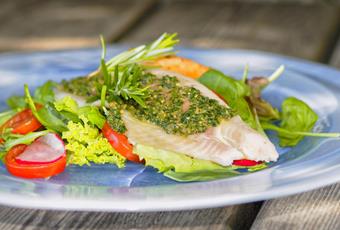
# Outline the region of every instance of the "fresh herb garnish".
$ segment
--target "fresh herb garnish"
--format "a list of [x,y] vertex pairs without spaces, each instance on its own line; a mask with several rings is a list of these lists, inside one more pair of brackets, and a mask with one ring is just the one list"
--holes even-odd
[[[112,99],[119,97],[123,98],[125,100],[134,99],[140,106],[145,107],[144,98],[146,95],[147,88],[142,88],[140,84],[141,79],[144,74],[144,68],[139,64],[154,59],[161,56],[173,54],[173,46],[179,42],[176,38],[177,34],[167,34],[165,33],[155,41],[147,45],[143,45],[124,52],[105,62],[106,48],[105,42],[102,36],[100,37],[102,48],[102,52],[99,70],[103,77],[104,83],[100,91],[101,105],[104,106],[104,98],[107,96]],[[89,76],[92,77],[93,73]]]
[[109,98],[114,99],[118,96],[126,100],[132,99],[136,102],[143,107],[145,107],[144,99],[147,95],[147,91],[148,87],[141,87],[141,78],[145,75],[141,66],[134,64],[130,64],[132,65],[122,66],[123,67],[118,66],[114,67],[116,68],[112,76],[109,80],[107,85],[107,93]]
[[142,45],[132,49],[128,50],[117,55],[111,59],[106,63],[109,71],[113,71],[117,65],[121,66],[125,66],[131,64],[140,64],[143,62],[149,61],[157,58],[163,56],[174,54],[174,47],[179,41],[177,38],[177,33],[169,34],[164,32],[158,39],[151,43],[146,45]]

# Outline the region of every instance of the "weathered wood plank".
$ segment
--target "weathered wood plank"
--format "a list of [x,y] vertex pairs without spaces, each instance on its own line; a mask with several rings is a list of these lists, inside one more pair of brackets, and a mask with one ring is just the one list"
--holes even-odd
[[[265,202],[260,211],[252,227],[252,230],[269,229],[273,230],[278,229],[302,229],[300,230],[309,229],[340,229],[340,183],[334,185],[301,194],[273,200]],[[334,50],[330,63],[335,67],[340,68],[340,38],[337,46]]]
[[255,208],[258,212],[260,206],[259,203],[248,204],[226,208],[222,208],[202,210],[169,212],[135,213],[137,214],[120,213],[79,212],[45,211],[38,210],[20,209],[0,207],[0,229],[150,229],[154,230],[161,229],[182,229],[199,230],[212,229],[216,230],[235,229],[249,229],[253,221],[253,217],[251,213]]
[[160,10],[150,17],[138,28],[130,32],[124,41],[133,42],[145,42],[157,36],[164,31],[173,32],[178,32],[183,44],[204,47],[227,48],[242,48],[253,49],[277,52],[289,55],[316,60],[322,60],[328,51],[327,47],[339,22],[339,7],[332,6],[288,4],[279,3],[273,4],[254,3],[250,4],[237,2],[222,2],[218,1],[213,3],[206,1],[165,1]]
[[279,230],[291,229],[298,230],[311,229],[323,229],[327,230],[340,229],[340,184],[336,184],[324,188],[301,194],[273,200],[265,202],[251,229],[256,230],[268,229],[272,230],[281,229]]
[[22,1],[17,1],[6,0],[1,2],[0,19],[2,22],[0,25],[0,51],[15,50],[60,49],[86,47],[98,45],[98,35],[102,34],[109,40],[114,40],[127,30],[150,8],[154,6],[155,0],[147,0],[142,2],[137,0],[128,1],[118,0],[111,1],[107,0],[92,1],[90,0],[81,0],[69,1],[65,0],[57,1],[40,1],[36,0]]
[[336,45],[336,46],[335,50],[331,56],[330,64],[335,67],[339,68],[340,70],[340,39],[339,39]]

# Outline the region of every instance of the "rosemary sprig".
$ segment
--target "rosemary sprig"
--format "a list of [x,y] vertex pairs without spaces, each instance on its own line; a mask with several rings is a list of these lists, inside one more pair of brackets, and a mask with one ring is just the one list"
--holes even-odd
[[130,64],[125,66],[120,66],[116,65],[114,71],[108,76],[111,76],[107,85],[103,85],[103,90],[105,86],[105,91],[107,91],[108,95],[114,98],[118,96],[126,100],[132,99],[136,101],[141,106],[145,107],[144,99],[146,96],[147,87],[142,87],[140,83],[141,79],[143,75],[143,68],[136,64]]
[[102,36],[100,37],[102,48],[102,52],[99,71],[100,70],[103,77],[104,81],[100,94],[101,102],[102,107],[105,103],[105,100],[107,96],[114,98],[120,97],[126,100],[131,99],[135,100],[141,106],[145,107],[144,99],[146,95],[147,88],[143,88],[140,83],[141,78],[144,74],[144,69],[140,63],[151,60],[161,56],[173,54],[174,45],[178,43],[177,34],[170,34],[164,33],[155,41],[149,44],[140,46],[121,53],[106,62],[105,63],[106,47],[105,42]]
[[101,63],[101,67],[100,67],[104,80],[104,84],[101,90],[101,106],[104,107],[107,95],[114,99],[118,97],[121,97],[126,100],[131,99],[135,100],[141,106],[145,107],[144,99],[146,95],[147,88],[142,88],[140,83],[143,73],[143,69],[140,65],[136,64],[130,64],[122,66],[116,65],[113,71],[109,71],[102,56]]
[[146,45],[142,45],[132,49],[128,50],[117,55],[111,59],[106,63],[109,71],[114,69],[116,65],[124,66],[131,64],[137,64],[154,59],[158,57],[167,55],[174,54],[174,47],[179,41],[177,38],[177,33],[169,34],[164,32],[158,39],[151,43]]
[[[177,38],[177,33],[169,34],[164,32],[158,39],[153,42],[146,45],[142,45],[123,52],[115,56],[106,62],[107,68],[109,72],[114,71],[116,65],[124,66],[131,64],[140,64],[160,57],[169,55],[174,54],[174,46],[180,41]],[[102,47],[102,53],[101,58],[104,59],[106,52],[106,48],[104,40],[102,36],[100,36],[101,43]],[[101,72],[100,68],[93,72],[88,75],[89,78],[97,76]]]

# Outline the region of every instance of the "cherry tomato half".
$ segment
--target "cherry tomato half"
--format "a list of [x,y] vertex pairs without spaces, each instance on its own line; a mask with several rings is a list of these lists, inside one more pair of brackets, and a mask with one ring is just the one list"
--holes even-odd
[[46,178],[63,172],[66,166],[66,155],[63,156],[56,161],[51,163],[39,164],[20,164],[14,159],[19,155],[26,149],[27,145],[20,144],[15,146],[11,149],[9,151],[5,157],[5,164],[8,171],[13,175],[19,177],[31,179],[34,178]]
[[102,132],[104,136],[109,142],[116,151],[129,160],[137,163],[141,163],[142,162],[139,158],[139,156],[133,153],[133,145],[129,143],[128,139],[127,138],[124,134],[121,134],[113,130],[107,122],[106,122],[102,128]]
[[263,163],[260,161],[256,161],[245,159],[241,159],[243,160],[235,160],[233,161],[233,165],[240,166],[253,166]]
[[18,113],[11,118],[0,127],[0,133],[4,131],[7,128],[12,128],[12,133],[17,134],[22,134],[22,135],[35,131],[41,127],[42,126],[40,122],[35,118],[31,110],[30,109],[26,109]]

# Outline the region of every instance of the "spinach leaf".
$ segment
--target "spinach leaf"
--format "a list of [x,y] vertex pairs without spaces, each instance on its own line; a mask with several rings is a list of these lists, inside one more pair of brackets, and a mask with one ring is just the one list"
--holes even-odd
[[223,73],[213,69],[210,69],[201,76],[198,80],[200,82],[216,93],[223,98],[236,114],[237,114],[249,125],[253,128],[262,131],[261,126],[258,125],[256,119],[255,114],[253,114],[252,109],[249,105],[247,99],[250,95],[251,92],[249,86],[242,81],[236,80],[234,78],[224,75]]
[[287,146],[294,146],[300,142],[304,136],[304,132],[310,132],[314,126],[318,118],[317,114],[304,102],[298,99],[293,97],[288,97],[290,98],[285,99],[282,105],[281,121],[279,126],[275,126],[275,125],[267,122],[263,122],[262,125],[264,129],[269,129],[273,130],[277,132],[280,139],[280,145],[284,147]]

